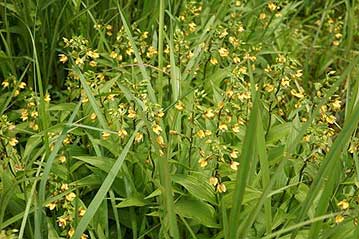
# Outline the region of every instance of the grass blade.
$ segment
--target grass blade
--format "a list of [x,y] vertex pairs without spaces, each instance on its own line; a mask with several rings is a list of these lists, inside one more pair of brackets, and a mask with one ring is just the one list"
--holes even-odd
[[126,145],[108,174],[105,179],[103,183],[96,194],[94,198],[91,202],[84,216],[80,221],[76,229],[74,234],[73,239],[80,239],[82,235],[87,228],[88,225],[98,209],[105,198],[113,183],[119,171],[120,170],[129,150],[133,143],[136,134],[138,130],[142,127],[143,123],[139,123],[136,129],[128,141]]

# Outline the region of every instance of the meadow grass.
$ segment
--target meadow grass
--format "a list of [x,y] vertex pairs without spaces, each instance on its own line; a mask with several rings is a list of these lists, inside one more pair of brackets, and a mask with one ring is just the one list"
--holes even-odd
[[234,238],[359,238],[359,163],[358,159],[359,85],[359,3],[350,0],[300,1],[265,1],[253,0],[195,1],[161,0],[152,1],[34,0],[1,0],[0,12],[0,239],[113,238]]

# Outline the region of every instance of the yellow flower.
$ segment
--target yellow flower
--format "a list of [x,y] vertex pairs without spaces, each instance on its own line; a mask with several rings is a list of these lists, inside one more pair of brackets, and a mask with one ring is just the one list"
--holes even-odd
[[331,104],[333,110],[336,111],[340,110],[341,106],[341,101],[339,99],[335,99]]
[[218,110],[221,110],[225,105],[224,101],[219,101],[221,102],[218,102],[217,106]]
[[309,142],[310,140],[310,135],[305,135],[303,138],[304,143],[305,142]]
[[110,134],[109,132],[102,132],[102,137],[105,141],[106,140],[109,138]]
[[234,56],[236,57],[233,57],[233,63],[238,64],[240,63],[240,58],[238,56]]
[[238,162],[234,161],[232,161],[230,165],[231,169],[235,170],[236,171],[237,171],[239,164]]
[[64,54],[60,54],[58,55],[59,57],[59,61],[64,64],[68,61],[68,57]]
[[20,90],[21,89],[24,89],[26,87],[26,83],[25,82],[21,82],[19,85]]
[[47,92],[44,97],[44,101],[47,103],[49,103],[51,100],[51,98],[49,94]]
[[153,46],[150,46],[147,51],[146,55],[149,59],[150,58],[156,55],[157,53],[156,47],[155,49]]
[[66,219],[64,217],[60,217],[57,219],[58,225],[58,226],[62,228],[66,227],[67,223]]
[[122,55],[118,55],[116,59],[119,61],[122,61],[123,58]]
[[64,144],[66,145],[71,143],[71,137],[69,136],[67,136],[63,141]]
[[330,137],[334,136],[335,132],[336,131],[332,128],[328,128],[328,129],[325,134],[329,137]]
[[344,217],[341,215],[337,215],[335,218],[335,222],[338,224],[344,221]]
[[96,67],[97,65],[96,61],[93,61],[93,60],[89,62],[89,65],[92,67]]
[[332,124],[334,124],[336,120],[336,117],[332,115],[328,115],[330,116],[326,116],[325,118],[327,122],[327,123]]
[[226,191],[226,186],[222,183],[221,183],[217,185],[217,191],[221,193],[227,192]]
[[82,234],[80,239],[88,239],[88,235],[84,233]]
[[278,8],[276,4],[272,2],[269,2],[268,5],[268,9],[269,7],[270,11],[274,11]]
[[65,191],[69,189],[69,188],[68,184],[64,183],[66,184],[62,184],[60,188],[62,190],[60,191]]
[[219,129],[222,131],[224,131],[228,130],[228,126],[224,123],[222,123],[219,125]]
[[9,82],[6,80],[1,83],[1,84],[4,89],[8,87],[9,87]]
[[260,12],[259,18],[260,20],[264,20],[266,18],[266,14],[262,12],[261,14]]
[[135,136],[135,141],[136,143],[140,143],[143,139],[143,134],[141,132],[137,132]]
[[320,109],[320,113],[324,115],[327,111],[328,109],[326,105],[322,105]]
[[72,227],[71,227],[67,234],[69,238],[73,237],[73,236],[75,233],[75,229]]
[[175,106],[176,109],[180,111],[183,111],[184,109],[184,104],[180,101],[178,101]]
[[207,166],[208,162],[206,159],[202,158],[197,162],[201,165],[199,166],[203,168]]
[[83,103],[87,103],[89,100],[87,96],[85,95],[83,95],[81,101]]
[[117,95],[114,94],[109,94],[107,97],[108,100],[110,101],[114,101],[115,100],[115,96]]
[[162,118],[164,115],[164,113],[162,109],[161,109],[156,113],[156,117]]
[[108,31],[112,31],[113,28],[112,25],[106,25],[106,28]]
[[100,30],[102,26],[101,24],[95,24],[94,27],[96,30]]
[[83,217],[85,215],[86,211],[86,210],[81,207],[80,207],[78,211],[78,213],[79,217]]
[[128,116],[127,114],[128,118],[133,119],[137,118],[136,117],[136,111],[132,110],[134,109],[129,109],[128,112]]
[[347,200],[343,200],[341,201],[336,205],[338,206],[343,210],[345,210],[349,208],[349,204]]
[[210,62],[213,66],[214,65],[218,64],[218,60],[214,57],[213,56],[210,60]]
[[304,96],[303,92],[299,91],[297,93],[297,91],[293,89],[292,91],[291,89],[291,94],[296,97],[300,99],[304,98]]
[[143,32],[141,37],[144,39],[147,39],[148,37],[149,32],[145,31]]
[[76,194],[72,192],[71,192],[65,196],[66,200],[71,202],[72,201],[76,198]]
[[212,175],[209,179],[209,183],[214,186],[216,186],[218,183],[218,178],[213,176]]
[[31,111],[31,117],[33,118],[37,118],[38,116],[38,112],[37,111],[33,111],[32,113]]
[[61,155],[58,157],[58,161],[61,163],[65,163],[66,162],[66,158],[65,155]]
[[56,206],[57,205],[53,202],[51,203],[49,203],[45,206],[51,210],[54,210]]
[[229,55],[229,51],[225,48],[220,48],[218,51],[221,57],[227,57]]
[[159,150],[159,154],[161,157],[165,156],[165,154],[163,150],[161,149]]
[[336,40],[335,39],[332,43],[332,45],[337,46],[341,45],[340,44],[340,41]]
[[238,151],[236,150],[232,150],[230,153],[230,157],[234,159],[238,158]]
[[208,136],[212,135],[212,132],[209,130],[205,130],[205,132],[204,132],[206,136]]
[[76,66],[77,65],[80,65],[84,64],[84,60],[83,59],[78,57],[75,61]]
[[126,50],[126,54],[129,56],[131,56],[134,52],[134,50],[130,47]]
[[163,148],[167,145],[165,145],[163,137],[159,135],[158,137],[157,135],[156,142],[161,146],[159,147]]
[[111,58],[116,59],[118,56],[118,54],[114,51],[113,50],[110,54],[110,56]]
[[232,127],[232,131],[235,133],[239,133],[240,131],[240,129],[239,124],[234,124]]
[[237,32],[240,33],[244,31],[245,30],[243,26],[244,25],[239,25],[237,29]]
[[239,45],[239,41],[234,37],[233,36],[229,37],[229,42],[235,47],[237,47]]
[[23,120],[21,121],[26,121],[28,118],[28,111],[25,109],[24,108],[21,112],[21,117],[19,117]]
[[91,50],[87,52],[87,55],[94,59],[100,58],[99,57],[99,53],[98,53],[94,51],[91,51]]
[[265,85],[264,83],[264,87],[265,91],[269,92],[269,93],[273,91],[274,89],[274,85],[266,83]]
[[90,116],[90,119],[94,121],[97,117],[96,113],[92,113]]
[[303,74],[302,70],[297,70],[295,74],[293,75],[297,78],[299,78],[304,75]]
[[351,143],[349,148],[348,151],[348,152],[353,153],[357,152],[357,145],[355,143]]
[[204,115],[206,118],[211,119],[216,115],[214,114],[212,109],[207,109],[206,111],[205,109]]
[[196,26],[197,26],[194,22],[190,22],[192,23],[189,23],[189,28],[190,32],[192,32],[196,31]]
[[18,140],[15,138],[10,138],[9,142],[8,142],[10,146],[14,146],[12,147],[16,146],[17,142],[18,144]]
[[198,130],[200,131],[197,131],[196,135],[198,136],[196,137],[203,138],[206,136],[204,131],[203,130]]
[[281,79],[281,86],[286,87],[288,87],[290,82],[289,81],[287,77],[285,77]]
[[162,128],[158,125],[157,124],[153,124],[152,127],[153,132],[157,134],[158,135],[162,132]]
[[118,132],[118,136],[121,138],[125,138],[128,134],[126,130],[123,128],[121,128]]

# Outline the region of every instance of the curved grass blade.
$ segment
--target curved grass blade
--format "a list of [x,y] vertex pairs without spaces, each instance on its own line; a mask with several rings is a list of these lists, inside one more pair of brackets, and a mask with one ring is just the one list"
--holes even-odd
[[252,167],[251,166],[257,156],[256,153],[256,138],[258,123],[258,112],[259,114],[258,98],[254,98],[253,108],[250,114],[249,124],[247,129],[246,134],[243,145],[241,157],[240,161],[241,163],[240,169],[238,170],[237,177],[236,181],[237,181],[234,193],[233,202],[233,207],[230,213],[230,220],[231,222],[229,232],[229,238],[233,239],[238,238],[238,230],[240,225],[241,211],[242,203],[244,195],[248,177],[250,173]]
[[103,183],[96,194],[94,198],[91,202],[84,216],[80,221],[76,229],[74,234],[73,239],[80,239],[83,233],[87,228],[88,225],[103,201],[111,187],[111,186],[120,170],[125,159],[128,153],[130,148],[132,145],[136,134],[139,129],[143,126],[143,121],[137,125],[137,126],[131,137],[128,141],[125,147],[108,174]]
[[[70,130],[70,126],[65,126],[61,134],[58,138],[55,144],[54,148],[51,152],[47,160],[40,183],[39,192],[39,196],[37,212],[35,212],[35,219],[37,217],[39,222],[35,223],[35,227],[36,229],[36,225],[41,228],[42,218],[41,208],[43,205],[44,200],[45,202],[45,191],[47,180],[48,180],[52,165],[54,161],[56,156],[62,145],[62,143],[66,136],[68,131]],[[81,102],[80,101],[74,110],[68,121],[68,124],[71,124],[74,120],[80,108],[81,104]],[[38,233],[37,238],[41,238],[43,237],[39,234]]]

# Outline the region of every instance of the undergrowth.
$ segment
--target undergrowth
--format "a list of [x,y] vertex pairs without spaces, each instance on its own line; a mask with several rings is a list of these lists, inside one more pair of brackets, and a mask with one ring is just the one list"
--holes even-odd
[[1,86],[0,111],[0,238],[100,238],[358,238],[359,196],[358,126],[359,116],[358,28],[359,8],[356,1],[209,1],[89,1],[11,1],[1,0],[0,5],[0,72]]

